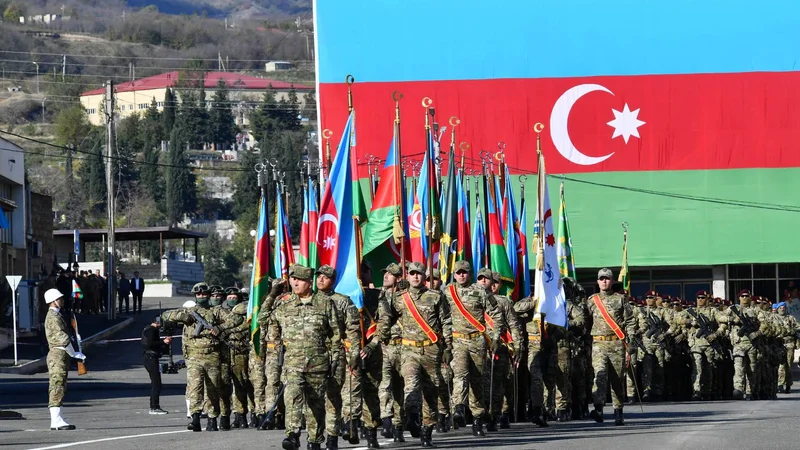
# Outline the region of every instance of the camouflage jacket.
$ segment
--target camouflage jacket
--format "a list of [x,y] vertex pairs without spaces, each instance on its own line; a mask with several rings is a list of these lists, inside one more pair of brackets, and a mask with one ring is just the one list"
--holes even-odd
[[694,308],[695,315],[704,317],[708,323],[710,333],[714,334],[715,338],[710,340],[706,337],[697,337],[697,333],[701,327],[699,322],[691,316],[687,309],[687,315],[688,321],[683,322],[687,328],[690,347],[705,347],[720,339],[722,335],[728,333],[728,324],[730,320],[728,314],[720,311],[716,308],[711,306],[704,306]]
[[246,352],[249,350],[250,342],[250,324],[247,318],[247,303],[241,302],[229,310],[225,309],[228,311],[229,316],[240,316],[242,320],[240,324],[228,330],[225,337],[231,345],[232,350],[239,352]]
[[590,324],[588,321],[588,309],[582,298],[580,300],[567,301],[568,324],[569,338],[574,342],[582,342],[584,336],[588,333]]
[[[387,291],[384,287],[379,296],[377,314],[375,318],[380,329],[380,322],[388,320],[391,316],[391,306],[394,302],[395,297],[399,295],[399,292],[395,291]],[[399,320],[389,327],[390,329],[390,335],[389,339],[395,339],[402,338],[403,333]]]
[[[297,294],[288,294],[283,296],[273,309],[268,322],[267,339],[276,343],[281,342],[284,347],[284,367],[292,370],[304,372],[326,372],[330,369],[331,352],[335,352],[334,357],[338,357],[338,348],[328,348],[328,340],[345,338],[340,332],[339,319],[334,306],[327,295],[319,293],[314,293],[304,302]],[[351,338],[357,339],[357,335]]]
[[784,325],[784,334],[782,337],[785,345],[794,347],[796,343],[798,336],[798,332],[800,332],[800,326],[798,326],[797,320],[791,315],[787,313],[782,314],[778,314],[779,319],[783,321]]
[[[340,347],[340,352],[339,356],[343,357],[347,356],[341,350],[342,345],[349,350],[350,355],[360,352],[361,340],[360,316],[359,312],[348,296],[331,291],[327,292],[319,291],[318,294],[326,298],[333,305],[336,316],[337,324],[337,332],[329,342],[331,349],[335,347]],[[365,315],[365,330],[369,325],[369,320]]]
[[[742,330],[743,323],[733,311],[729,309],[725,314],[725,318],[728,322],[730,331],[731,342],[735,345],[754,345],[748,334],[757,330]],[[766,323],[762,323],[763,316],[760,310],[753,306],[744,307],[738,304],[739,311],[744,317],[749,318],[758,331],[765,331],[767,327]]]
[[60,312],[53,308],[48,308],[44,324],[46,338],[50,349],[57,347],[66,347],[71,343],[71,339],[69,329],[66,321]]
[[[161,316],[162,321],[169,322],[179,323],[185,326],[192,326],[191,330],[184,329],[184,341],[185,349],[192,355],[207,354],[219,352],[220,348],[220,336],[239,325],[244,321],[243,317],[236,315],[231,315],[226,311],[221,308],[207,308],[200,306],[196,306],[191,308],[181,308],[164,312]],[[195,337],[194,333],[195,319],[192,315],[194,311],[213,326],[218,327],[219,331],[219,336],[214,336],[210,330],[204,329]]]
[[500,332],[504,332],[507,330],[510,332],[512,340],[518,348],[522,339],[521,334],[523,330],[523,324],[518,320],[517,314],[514,310],[514,304],[508,297],[499,295],[491,295],[494,299],[497,309],[502,319],[502,322],[495,321],[496,327],[499,323]]
[[528,336],[535,335],[540,335],[541,331],[539,322],[533,319],[539,301],[532,297],[526,297],[515,303],[513,307],[519,318],[523,319],[526,323],[525,328],[527,331]]
[[439,337],[439,342],[448,346],[452,345],[452,321],[449,305],[440,291],[432,290],[423,287],[411,288],[402,291],[395,295],[388,307],[385,319],[379,322],[377,334],[382,342],[387,342],[391,337],[391,327],[396,324],[400,326],[404,339],[415,341],[423,341],[429,339],[412,315],[406,308],[403,298],[407,292],[421,316]]
[[605,320],[594,302],[594,297],[597,296],[603,304],[611,317],[625,334],[627,336],[631,336],[636,334],[636,321],[631,307],[622,295],[613,292],[611,293],[601,292],[590,297],[588,303],[588,309],[589,313],[592,318],[592,323],[591,336],[613,336],[615,333]]
[[654,306],[646,306],[640,309],[636,315],[637,323],[637,328],[641,330],[643,342],[646,347],[657,347],[658,344],[656,340],[659,335],[664,336],[669,327],[667,319],[665,315],[665,309]]
[[[453,331],[462,334],[474,333],[476,329],[460,311],[456,305],[451,292],[451,286],[455,286],[458,295],[460,300],[467,312],[471,315],[482,325],[486,328],[486,333],[492,341],[496,340],[500,333],[504,327],[504,321],[501,313],[498,309],[494,296],[487,293],[486,288],[476,283],[465,286],[461,286],[456,283],[450,283],[443,290],[444,296],[447,300],[451,314]],[[494,329],[490,329],[486,324],[485,314],[490,316],[496,325]]]

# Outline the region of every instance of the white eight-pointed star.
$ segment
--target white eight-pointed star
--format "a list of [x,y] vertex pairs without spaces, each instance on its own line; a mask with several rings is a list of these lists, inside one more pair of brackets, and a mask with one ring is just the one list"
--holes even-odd
[[646,122],[638,120],[639,108],[631,112],[627,103],[624,106],[623,111],[618,111],[612,108],[615,119],[606,123],[615,129],[611,139],[622,136],[626,144],[628,143],[630,136],[634,136],[640,138],[638,131],[638,127],[643,126]]
[[329,250],[335,246],[336,239],[331,236],[327,236],[324,241],[323,246],[325,250]]

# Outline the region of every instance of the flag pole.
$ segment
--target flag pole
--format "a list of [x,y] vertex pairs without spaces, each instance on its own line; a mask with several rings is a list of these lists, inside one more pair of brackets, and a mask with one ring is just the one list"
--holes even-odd
[[537,179],[537,205],[538,233],[534,238],[537,245],[536,254],[536,270],[543,270],[544,268],[544,218],[543,202],[545,177],[544,170],[544,160],[541,147],[540,134],[544,127],[541,123],[534,124],[534,130],[537,135],[537,156],[538,160]]
[[[428,247],[426,267],[426,275],[429,289],[432,285],[433,251],[433,241],[432,237],[433,233],[432,207],[429,197],[428,202],[429,206],[427,215],[425,219],[425,232],[428,237]],[[433,100],[426,96],[422,101],[422,105],[425,110],[425,128],[426,154],[429,158],[428,174],[428,180],[429,186],[431,182],[430,178],[431,166],[436,162],[430,159],[430,155],[432,150],[429,135],[431,129],[429,113]],[[428,195],[430,198],[430,191]]]
[[400,163],[402,161],[401,150],[400,125],[400,108],[399,103],[403,96],[399,91],[393,91],[392,98],[395,102],[394,138],[395,142],[395,180],[396,178],[395,201],[396,206],[393,235],[394,242],[397,244],[397,236],[400,236],[401,260],[401,273],[403,280],[406,275],[406,241],[404,221],[405,219],[402,213],[404,200],[402,195],[402,191],[405,186],[405,175]]

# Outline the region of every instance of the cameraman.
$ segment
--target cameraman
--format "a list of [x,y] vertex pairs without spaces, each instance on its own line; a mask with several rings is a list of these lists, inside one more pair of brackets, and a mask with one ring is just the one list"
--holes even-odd
[[149,414],[154,415],[161,415],[169,413],[160,408],[159,399],[161,388],[161,377],[159,359],[163,354],[169,352],[169,345],[171,345],[171,335],[162,339],[159,337],[160,317],[157,317],[154,322],[144,329],[142,335],[142,344],[144,356],[144,366],[149,374],[151,381],[150,409]]

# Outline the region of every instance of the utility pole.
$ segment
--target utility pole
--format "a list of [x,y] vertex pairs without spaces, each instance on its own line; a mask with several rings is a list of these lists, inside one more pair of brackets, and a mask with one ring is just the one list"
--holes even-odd
[[[66,55],[63,55],[62,58],[62,83],[65,82],[66,61]],[[63,14],[63,5],[62,7],[62,16]]]
[[108,290],[107,303],[108,319],[112,320],[116,317],[115,304],[115,291],[114,287],[115,283],[114,265],[115,245],[115,214],[114,181],[112,166],[112,158],[114,154],[113,147],[115,141],[114,136],[115,108],[113,82],[109,79],[106,83],[106,95],[105,112],[107,116],[107,151],[106,170],[107,192],[108,226],[107,270],[108,276],[107,282]]
[[45,118],[45,103],[46,97],[42,99],[42,121],[44,124]]
[[36,77],[37,93],[40,93],[39,78],[39,65],[37,62],[33,62],[33,63],[36,67]]

